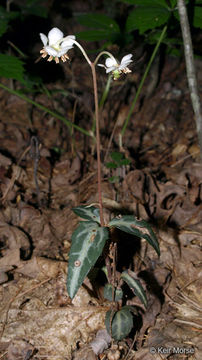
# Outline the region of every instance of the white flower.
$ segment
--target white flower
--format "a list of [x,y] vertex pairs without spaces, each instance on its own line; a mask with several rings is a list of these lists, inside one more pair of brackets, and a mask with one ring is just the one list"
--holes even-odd
[[60,56],[63,62],[64,62],[69,58],[67,54],[68,51],[72,48],[74,43],[73,40],[75,40],[75,36],[73,35],[66,36],[65,39],[63,32],[58,29],[56,27],[49,31],[48,36],[48,37],[42,33],[40,33],[40,37],[42,41],[44,46],[42,50],[39,52],[41,53],[43,58],[45,58],[48,54],[49,56],[48,61],[52,61],[54,59],[56,63],[59,63],[59,60]]
[[106,69],[106,73],[113,72],[114,77],[115,81],[119,77],[121,73],[129,73],[132,71],[127,67],[132,61],[131,59],[133,55],[132,54],[128,54],[122,58],[121,63],[118,63],[115,58],[108,57],[105,62],[105,65],[101,64],[98,64],[98,66],[101,66],[105,68]]

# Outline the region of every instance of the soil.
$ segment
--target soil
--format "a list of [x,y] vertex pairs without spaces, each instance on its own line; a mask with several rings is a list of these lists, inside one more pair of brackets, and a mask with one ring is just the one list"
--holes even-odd
[[[144,59],[135,66],[131,66],[131,73],[112,83],[106,102],[100,111],[103,203],[106,222],[114,214],[124,213],[132,214],[149,222],[154,230],[159,241],[161,254],[160,259],[142,239],[138,250],[134,250],[127,238],[123,238],[121,251],[125,254],[124,264],[137,272],[147,288],[148,310],[143,309],[136,297],[131,297],[127,303],[141,308],[141,318],[137,316],[132,335],[120,343],[114,343],[98,357],[89,350],[89,342],[93,340],[98,330],[104,328],[105,313],[110,307],[110,303],[104,300],[102,294],[102,284],[98,284],[96,293],[87,278],[72,303],[68,297],[66,290],[67,265],[72,233],[80,220],[72,211],[74,206],[97,204],[97,169],[95,143],[93,139],[75,130],[71,130],[59,120],[1,89],[0,94],[0,193],[1,197],[0,220],[0,305],[0,355],[2,359],[95,359],[137,359],[197,359],[202,359],[201,336],[201,262],[200,245],[202,238],[202,167],[193,112],[187,83],[185,63],[177,58],[167,56],[161,69],[155,65],[145,83],[128,125],[120,147],[120,133],[134,97],[146,64]],[[93,122],[93,91],[90,68],[73,49],[70,64],[45,64],[52,67],[61,67],[65,78],[46,84],[48,94],[43,92],[34,96],[34,100],[52,110],[60,112],[72,122],[89,131]],[[115,169],[107,168],[106,163],[111,161],[110,154],[114,151],[120,152],[131,161],[129,165]],[[101,96],[107,79],[104,69],[98,68],[99,97]],[[202,97],[202,61],[196,60],[199,90]],[[4,84],[20,89],[22,85],[3,79]],[[108,180],[115,175],[118,181],[113,184]]]

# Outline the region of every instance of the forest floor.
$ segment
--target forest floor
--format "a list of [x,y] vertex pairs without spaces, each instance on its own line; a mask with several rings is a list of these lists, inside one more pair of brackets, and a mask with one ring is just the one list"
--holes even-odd
[[[202,359],[201,336],[201,270],[200,243],[202,239],[202,171],[194,117],[187,85],[185,63],[168,56],[160,73],[154,67],[153,74],[157,71],[157,83],[149,75],[123,138],[123,149],[119,149],[119,135],[141,78],[137,68],[132,67],[132,73],[112,83],[110,92],[100,114],[104,214],[106,219],[113,213],[122,212],[133,214],[148,221],[153,228],[159,241],[161,253],[160,259],[142,240],[139,244],[139,250],[134,250],[127,238],[123,240],[124,264],[138,272],[147,286],[149,308],[142,312],[142,317],[135,320],[137,331],[120,343],[116,343],[99,355],[99,359],[132,359],[138,360],[165,359]],[[71,359],[74,349],[83,348],[83,353],[74,353],[74,359],[98,359],[84,346],[93,339],[100,328],[104,328],[104,317],[111,304],[103,299],[102,285],[97,284],[97,291],[93,292],[88,281],[81,288],[71,304],[66,292],[66,271],[72,233],[78,223],[78,217],[71,211],[74,206],[97,203],[97,170],[95,144],[92,139],[75,130],[71,132],[63,123],[19,98],[0,89],[0,189],[1,193],[0,224],[0,300],[0,332],[1,336],[0,359]],[[60,112],[69,119],[87,130],[91,129],[93,118],[93,103],[92,82],[88,65],[81,63],[79,58],[73,58],[71,64],[62,64],[65,75],[65,84],[60,81],[46,85],[51,95],[43,93],[35,96],[34,100],[51,109]],[[108,169],[105,164],[111,160],[110,155],[113,151],[122,152],[130,161],[129,165],[115,169]],[[200,92],[202,96],[202,63],[196,60]],[[99,69],[98,83],[100,90],[104,88],[106,77],[103,69]],[[135,297],[130,299],[130,304],[141,306]],[[111,176],[116,176],[117,182],[112,184],[109,180]]]

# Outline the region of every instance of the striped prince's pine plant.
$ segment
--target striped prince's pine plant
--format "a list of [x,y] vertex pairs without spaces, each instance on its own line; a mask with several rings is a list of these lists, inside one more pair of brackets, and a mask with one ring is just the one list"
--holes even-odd
[[[114,228],[118,229],[129,234],[134,235],[134,242],[139,238],[144,238],[154,249],[159,256],[160,254],[159,245],[156,237],[152,229],[148,223],[143,220],[139,220],[131,215],[119,216],[113,219],[105,226],[101,226],[99,213],[99,209],[93,206],[81,206],[73,209],[76,214],[85,220],[80,222],[78,226],[72,235],[72,240],[71,249],[69,255],[69,259],[67,285],[68,295],[73,299],[88,273],[94,266],[98,258],[102,255],[106,242],[111,243],[111,249],[115,247],[113,244],[112,235]],[[115,340],[120,340],[124,338],[131,332],[133,325],[133,315],[137,310],[132,306],[121,306],[125,295],[122,289],[124,282],[140,300],[146,309],[147,305],[147,299],[145,291],[141,282],[136,273],[130,270],[125,270],[120,274],[115,270],[110,259],[114,259],[113,250],[109,251],[109,255],[105,255],[106,266],[102,268],[106,275],[108,281],[104,288],[104,298],[112,302],[112,308],[106,314],[105,324],[108,332]],[[110,244],[106,247],[110,249]]]
[[[68,52],[77,46],[91,68],[93,84],[95,108],[96,137],[92,131],[93,138],[96,138],[97,162],[98,196],[99,208],[92,206],[80,206],[72,209],[82,220],[72,235],[72,240],[68,264],[67,289],[70,298],[73,299],[84,280],[96,263],[101,254],[105,260],[105,266],[101,269],[105,272],[108,283],[104,287],[104,297],[111,302],[111,308],[106,314],[106,328],[110,336],[117,340],[121,340],[129,334],[133,326],[133,313],[137,312],[133,306],[121,305],[126,303],[125,288],[124,283],[140,300],[146,309],[147,301],[145,291],[136,273],[126,269],[121,273],[116,270],[116,260],[117,244],[113,237],[114,230],[127,233],[133,236],[135,242],[137,238],[144,238],[154,249],[160,256],[159,245],[155,235],[149,224],[142,220],[137,219],[131,215],[119,216],[114,218],[107,224],[105,224],[103,213],[101,177],[100,137],[99,128],[99,110],[97,86],[96,71],[96,66],[99,60],[102,55],[106,55],[105,64],[98,64],[106,70],[106,73],[111,73],[114,79],[117,80],[124,74],[128,75],[131,71],[128,67],[132,61],[132,54],[125,55],[120,62],[116,60],[114,56],[107,51],[103,51],[97,55],[96,59],[92,62],[84,49],[76,39],[74,35],[64,36],[63,32],[56,28],[52,28],[47,36],[41,32],[40,37],[44,46],[40,52],[42,57],[50,61],[54,60],[57,65],[61,60],[65,63],[69,58]],[[125,160],[120,157],[117,162],[122,164]],[[117,161],[117,155],[114,159]]]

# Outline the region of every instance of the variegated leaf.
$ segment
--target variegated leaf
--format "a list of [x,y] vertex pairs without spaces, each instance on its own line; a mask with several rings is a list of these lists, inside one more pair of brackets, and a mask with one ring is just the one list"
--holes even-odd
[[109,230],[105,227],[100,227],[96,222],[90,221],[85,221],[80,223],[76,230],[72,233],[72,243],[69,255],[68,275],[67,280],[67,290],[70,297],[73,298],[90,270],[94,265],[96,261],[101,254],[106,241],[109,236]]
[[119,218],[115,218],[110,221],[109,223],[109,227],[114,227],[119,229],[127,233],[129,233],[138,237],[146,239],[150,245],[154,248],[158,255],[160,255],[160,251],[158,241],[152,229],[149,224],[145,221],[136,219],[134,216],[130,215],[126,215]]
[[80,216],[83,220],[84,219],[97,222],[100,224],[100,214],[99,209],[93,206],[80,206],[72,209],[76,215]]
[[[110,284],[106,284],[104,288],[104,298],[110,301],[113,301],[113,286]],[[115,288],[114,291],[114,301],[118,301],[122,299],[123,295],[123,293],[122,289],[119,289]]]
[[116,312],[113,310],[109,310],[106,314],[105,322],[106,328],[108,332],[114,339],[118,341],[124,338],[129,334],[132,329],[133,325],[133,317],[131,313],[128,308],[123,307],[122,309]]
[[146,294],[141,284],[140,280],[136,278],[136,274],[134,272],[130,271],[130,276],[128,272],[129,271],[124,271],[123,273],[122,271],[121,277],[127,284],[134,293],[141,301],[144,305],[146,308],[147,306],[147,299]]

